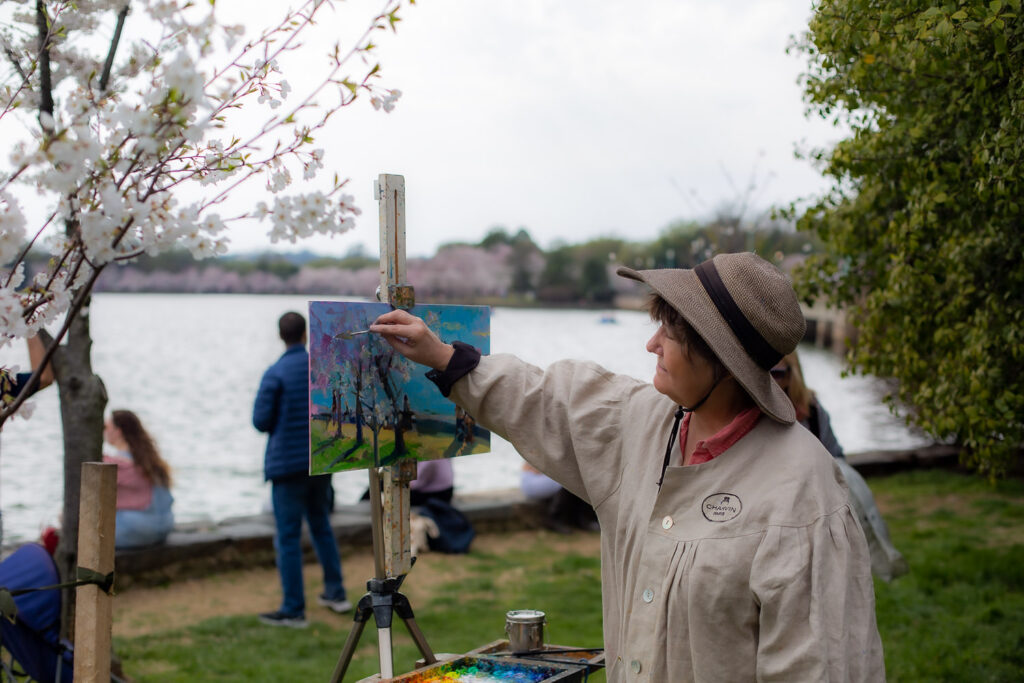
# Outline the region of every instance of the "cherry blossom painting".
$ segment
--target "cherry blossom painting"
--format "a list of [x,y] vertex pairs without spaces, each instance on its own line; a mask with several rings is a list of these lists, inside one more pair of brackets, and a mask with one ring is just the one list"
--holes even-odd
[[[395,464],[400,459],[426,460],[486,452],[490,449],[490,433],[475,424],[475,419],[442,395],[426,375],[427,368],[413,364],[391,349],[383,338],[366,330],[374,319],[391,309],[387,304],[358,302],[314,301],[309,304],[309,336],[310,474],[321,474]],[[460,341],[476,347],[485,354],[489,353],[489,307],[477,306],[418,305],[409,311],[420,317],[446,342]]]

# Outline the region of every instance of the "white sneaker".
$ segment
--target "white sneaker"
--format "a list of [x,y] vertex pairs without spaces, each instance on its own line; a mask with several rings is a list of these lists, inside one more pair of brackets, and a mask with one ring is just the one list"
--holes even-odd
[[354,605],[347,599],[335,600],[329,599],[323,594],[318,597],[318,604],[326,607],[336,613],[344,613],[350,611]]
[[278,610],[278,611],[260,614],[258,616],[260,621],[265,624],[275,626],[283,626],[293,628],[305,628],[309,625],[303,614],[293,615],[288,615]]

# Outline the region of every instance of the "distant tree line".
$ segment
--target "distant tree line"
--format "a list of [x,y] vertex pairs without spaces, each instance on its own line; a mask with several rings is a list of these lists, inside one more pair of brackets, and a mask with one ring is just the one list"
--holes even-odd
[[[784,267],[786,259],[799,258],[818,249],[814,235],[796,232],[790,224],[775,220],[746,225],[739,217],[726,213],[707,222],[681,221],[670,224],[652,241],[632,241],[618,237],[603,237],[576,244],[558,243],[545,250],[536,243],[524,227],[514,231],[496,225],[477,243],[461,242],[442,245],[432,257],[408,259],[408,276],[421,299],[466,303],[502,301],[513,304],[541,304],[610,305],[619,295],[636,293],[635,285],[613,274],[619,264],[640,268],[690,267],[718,252],[752,250]],[[257,293],[371,296],[379,282],[378,259],[357,246],[340,258],[319,255],[306,251],[288,254],[267,252],[253,255],[220,257],[197,262],[184,250],[166,252],[106,270],[95,286],[99,292]],[[28,269],[42,268],[45,264],[41,257],[28,259]]]

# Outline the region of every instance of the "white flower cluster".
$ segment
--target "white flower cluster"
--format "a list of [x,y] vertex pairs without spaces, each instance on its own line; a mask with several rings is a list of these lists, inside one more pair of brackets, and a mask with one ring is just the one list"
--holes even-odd
[[305,180],[313,179],[319,169],[323,168],[323,161],[324,149],[316,149],[311,152],[309,160],[303,164],[304,169],[303,178]]
[[[264,80],[258,84],[257,88],[260,94],[258,100],[259,104],[268,103],[271,109],[275,109],[281,106],[287,98],[291,91],[291,87],[287,80],[282,80],[277,83],[271,83]],[[257,73],[262,73],[262,78],[267,79],[272,72],[280,72],[275,60],[266,63],[257,69]]]
[[378,110],[382,109],[386,112],[390,112],[395,108],[395,104],[402,94],[400,90],[396,89],[384,91],[388,94],[383,95],[375,94],[370,100],[373,107]]
[[257,216],[262,219],[269,218],[272,224],[269,234],[272,243],[283,241],[294,243],[299,239],[306,238],[318,234],[341,234],[354,228],[354,217],[360,214],[361,210],[353,204],[354,198],[350,195],[341,195],[336,201],[319,191],[295,196],[287,196],[275,198],[273,207],[269,208],[263,201],[257,204]]
[[24,244],[25,234],[25,219],[18,205],[7,191],[0,189],[0,264],[11,263]]
[[[98,268],[183,246],[197,259],[227,252],[226,225],[248,218],[270,219],[269,240],[292,242],[316,234],[339,234],[350,230],[360,212],[336,181],[333,191],[274,197],[271,208],[263,203],[224,218],[212,210],[261,173],[269,191],[281,194],[301,172],[303,180],[312,180],[324,166],[324,149],[312,149],[312,134],[346,103],[316,107],[300,104],[285,114],[262,113],[263,121],[246,134],[230,125],[229,114],[261,104],[280,109],[292,91],[275,58],[298,45],[289,38],[314,22],[314,13],[331,2],[305,0],[275,27],[236,47],[244,35],[243,27],[218,25],[206,4],[179,0],[149,0],[139,5],[160,29],[132,41],[126,33],[106,91],[98,88],[106,51],[99,33],[128,0],[55,0],[47,3],[54,100],[53,113],[40,112],[38,45],[34,14],[24,2],[3,3],[0,13],[0,33],[7,60],[16,67],[0,73],[0,118],[18,116],[27,135],[6,142],[6,165],[0,169],[0,344],[30,334],[67,312],[78,289],[91,282]],[[49,268],[26,281],[22,255],[29,241],[53,255]],[[29,226],[22,204],[28,190],[46,201],[40,224]],[[401,94],[399,90],[371,89],[373,107],[390,113]],[[341,64],[324,62],[322,84],[298,94],[302,103],[331,80]],[[211,63],[214,45],[225,45],[236,53],[216,68]],[[18,20],[26,25],[20,34],[6,29]],[[209,139],[218,130],[232,132],[222,140]],[[367,64],[364,84],[378,69]],[[402,0],[389,0],[385,18]],[[188,196],[187,206],[177,200]]]

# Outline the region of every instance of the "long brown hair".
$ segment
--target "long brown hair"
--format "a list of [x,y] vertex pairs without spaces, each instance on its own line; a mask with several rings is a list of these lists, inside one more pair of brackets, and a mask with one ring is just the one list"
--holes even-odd
[[789,382],[787,393],[796,410],[798,419],[802,419],[810,413],[810,407],[815,395],[813,391],[807,387],[803,377],[801,366],[797,352],[795,351],[785,355],[782,362],[789,369]]
[[112,423],[122,434],[128,445],[128,449],[136,465],[140,467],[151,484],[158,485],[169,488],[171,484],[170,468],[160,455],[155,443],[144,427],[136,414],[127,410],[114,410],[111,414]]

